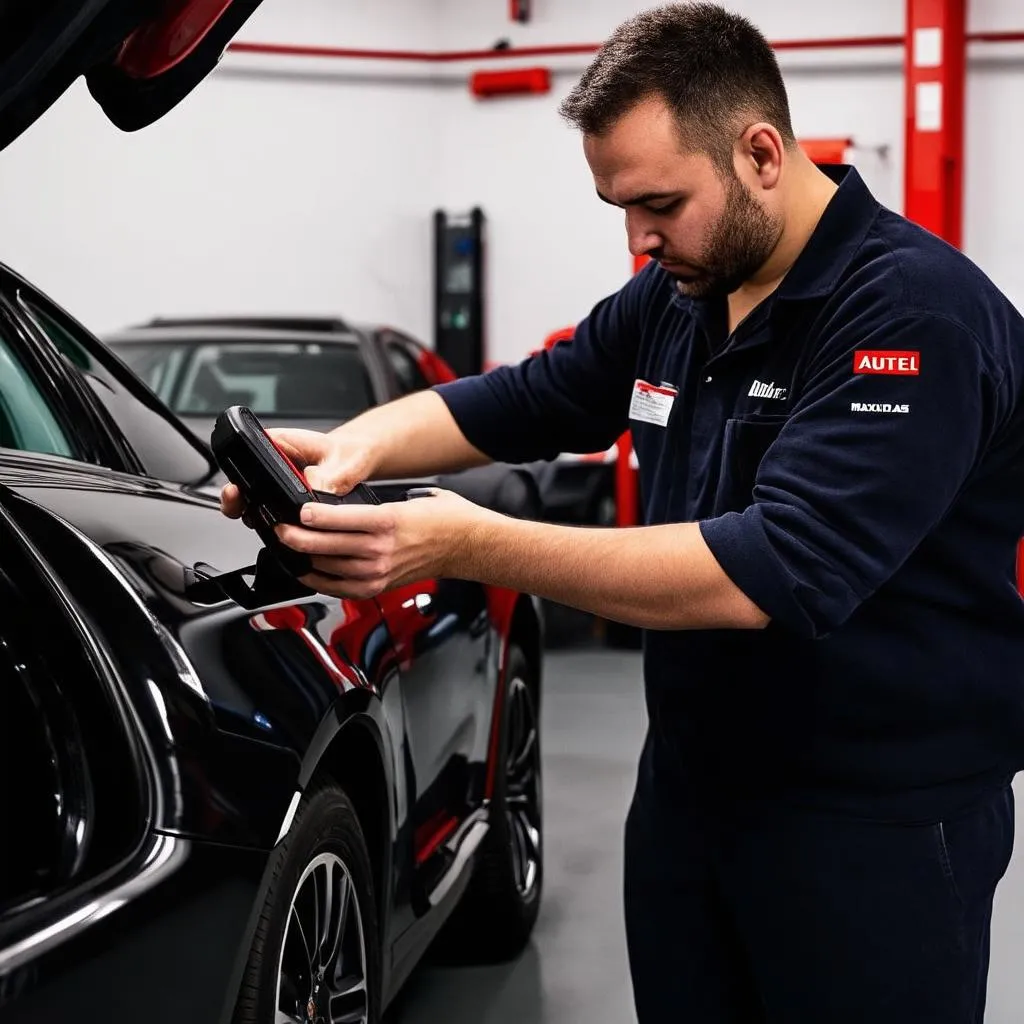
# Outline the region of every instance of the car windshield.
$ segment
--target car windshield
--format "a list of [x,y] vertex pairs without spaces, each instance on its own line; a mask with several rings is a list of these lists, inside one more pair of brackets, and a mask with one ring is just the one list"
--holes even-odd
[[231,405],[245,405],[263,419],[309,419],[339,421],[354,417],[374,404],[372,387],[361,352],[355,344],[310,342],[168,341],[153,342],[125,342],[115,345],[115,350],[166,404],[181,416],[215,416]]

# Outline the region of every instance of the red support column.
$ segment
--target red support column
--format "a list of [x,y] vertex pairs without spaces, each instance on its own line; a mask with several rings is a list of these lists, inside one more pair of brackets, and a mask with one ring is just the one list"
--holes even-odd
[[631,466],[633,448],[631,432],[627,431],[621,435],[616,443],[617,454],[615,468],[616,498],[616,524],[620,527],[630,527],[638,525],[639,514],[638,473]]
[[[631,432],[627,430],[618,440],[616,446],[617,451],[615,475],[616,507],[616,521],[618,527],[627,527],[636,526],[639,521],[639,499],[638,472],[631,466],[633,450]],[[633,272],[638,273],[651,257],[644,255],[638,255],[633,258]]]
[[906,87],[905,215],[959,248],[962,238],[963,124],[966,67],[966,0],[907,0],[905,77]]
[[1024,539],[1018,544],[1016,570],[1018,591],[1024,598]]

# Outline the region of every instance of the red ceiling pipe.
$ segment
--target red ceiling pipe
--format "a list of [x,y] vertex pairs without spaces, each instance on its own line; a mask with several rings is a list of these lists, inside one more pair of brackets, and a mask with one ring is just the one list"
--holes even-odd
[[[454,51],[379,50],[236,41],[228,46],[229,52],[302,57],[406,61],[434,63],[580,55],[597,53],[601,44],[565,44],[516,48]],[[771,43],[776,50],[846,49],[880,47],[903,47],[906,39],[898,35],[878,35],[828,38],[783,40]],[[1024,31],[968,32],[967,42],[1005,43],[1024,42]]]
[[[564,44],[515,48],[455,51],[374,50],[235,41],[229,47],[229,51],[243,53],[259,53],[289,56],[353,58],[444,63],[475,60],[581,55],[596,53],[602,44]],[[840,37],[829,39],[814,39],[781,41],[771,44],[777,49],[798,49],[841,48],[903,45],[903,36],[872,36],[868,37]]]
[[354,49],[285,44],[275,44],[235,41],[228,46],[229,52],[270,54],[285,56],[408,61],[434,63],[443,63],[474,60],[585,54],[596,53],[600,46],[592,44],[580,44],[471,51],[421,51]]
[[988,42],[992,43],[1009,42],[1024,42],[1024,31],[1004,31],[1000,32],[984,32],[966,33],[967,42]]

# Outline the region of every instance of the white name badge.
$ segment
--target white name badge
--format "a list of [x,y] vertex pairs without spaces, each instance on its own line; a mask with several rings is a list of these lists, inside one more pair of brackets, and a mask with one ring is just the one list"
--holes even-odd
[[629,419],[665,427],[668,421],[678,390],[668,384],[656,385],[637,379],[635,383],[629,413]]

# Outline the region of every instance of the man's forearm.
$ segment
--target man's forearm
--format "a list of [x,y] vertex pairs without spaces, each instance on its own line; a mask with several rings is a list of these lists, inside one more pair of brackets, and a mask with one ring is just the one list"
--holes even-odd
[[491,460],[467,441],[440,395],[425,390],[373,408],[336,429],[367,438],[366,443],[376,455],[376,479],[397,479],[454,472],[487,464]]
[[521,590],[627,624],[653,629],[732,628],[763,628],[770,620],[725,574],[703,539],[696,523],[622,529],[575,528],[493,516],[482,520],[467,541],[452,557],[451,575]]

